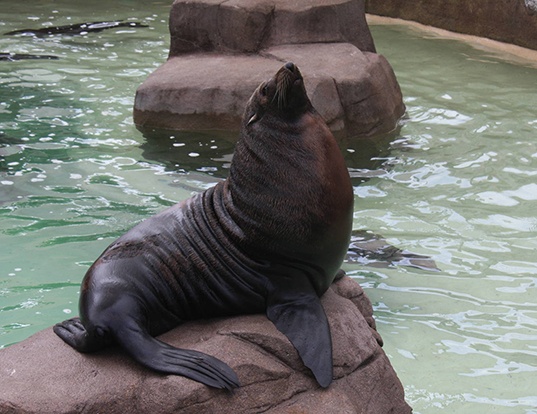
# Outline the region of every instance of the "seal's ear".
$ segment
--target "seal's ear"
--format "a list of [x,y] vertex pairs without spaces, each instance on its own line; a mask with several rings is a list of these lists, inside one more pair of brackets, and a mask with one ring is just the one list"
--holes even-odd
[[259,118],[257,113],[254,113],[249,119],[247,123],[247,127],[248,126],[253,123],[257,121]]

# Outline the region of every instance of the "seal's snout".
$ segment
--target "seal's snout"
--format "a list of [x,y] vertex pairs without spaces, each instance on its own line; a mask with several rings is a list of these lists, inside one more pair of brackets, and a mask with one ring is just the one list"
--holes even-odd
[[289,62],[284,65],[285,68],[292,72],[295,72],[296,68],[296,66],[293,62]]
[[291,106],[298,107],[299,101],[303,101],[307,100],[303,86],[301,73],[297,66],[292,62],[289,62],[282,66],[276,75],[276,89],[275,98],[278,108],[282,109],[286,108],[287,109]]
[[296,65],[292,62],[288,62],[283,66],[281,70],[287,73],[288,77],[290,75],[296,79],[302,79],[302,76],[300,71]]

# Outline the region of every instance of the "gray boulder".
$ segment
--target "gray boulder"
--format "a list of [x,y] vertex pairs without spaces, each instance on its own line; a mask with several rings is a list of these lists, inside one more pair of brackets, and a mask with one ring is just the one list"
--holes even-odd
[[375,328],[371,304],[358,284],[347,276],[332,285],[322,300],[331,328],[333,343],[334,381],[327,390],[320,388],[302,363],[290,342],[261,314],[222,319],[190,322],[162,335],[161,339],[175,346],[194,349],[214,355],[227,363],[237,372],[242,386],[233,393],[212,389],[183,377],[162,375],[148,370],[136,363],[119,349],[113,348],[94,354],[80,354],[65,344],[49,329],[40,332],[26,340],[0,351],[0,413],[26,414],[99,413],[258,413],[326,413],[401,414],[410,413],[411,409],[405,402],[403,389],[381,346],[382,341]]
[[374,44],[365,19],[363,0],[304,0],[289,2],[282,0],[175,0],[170,15],[170,29],[171,39],[169,60],[151,74],[137,90],[134,107],[134,123],[143,131],[154,129],[187,130],[238,130],[243,110],[249,97],[261,82],[271,77],[284,62],[293,61],[300,67],[312,102],[334,132],[344,136],[373,135],[393,130],[405,110],[400,89],[390,64],[381,56],[376,54]]

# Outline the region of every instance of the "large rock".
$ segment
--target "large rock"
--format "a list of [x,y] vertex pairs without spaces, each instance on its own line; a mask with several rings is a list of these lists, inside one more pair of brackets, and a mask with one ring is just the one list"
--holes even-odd
[[275,45],[290,44],[325,43],[350,43],[363,51],[375,52],[375,46],[365,19],[364,1],[350,0],[217,0],[175,0],[170,15],[170,32],[171,36],[170,57],[201,50],[208,51],[254,53]]
[[366,0],[366,12],[373,14],[404,19],[461,33],[484,37],[537,50],[537,0]]
[[225,129],[237,131],[247,101],[258,85],[275,74],[283,62],[292,60],[300,67],[304,77],[307,91],[313,104],[333,131],[344,131],[350,135],[371,135],[392,130],[404,111],[401,93],[390,65],[382,56],[369,52],[363,52],[349,43],[333,43],[278,46],[264,50],[260,55],[227,55],[200,53],[171,58],[153,73],[138,89],[136,94],[134,114],[135,123],[142,128],[159,128],[183,130]]
[[171,45],[169,59],[149,77],[137,90],[134,107],[134,122],[143,131],[154,129],[187,130],[238,130],[243,110],[249,97],[261,82],[271,77],[284,62],[293,61],[301,68],[312,103],[325,119],[333,131],[350,136],[368,136],[393,130],[405,110],[400,89],[389,63],[377,54],[365,18],[363,0],[302,0],[290,2],[282,0],[175,0],[170,15]]
[[334,381],[328,389],[320,388],[308,370],[304,367],[292,345],[262,314],[188,323],[162,335],[161,339],[176,346],[199,350],[215,356],[226,362],[237,372],[242,386],[233,393],[212,389],[183,377],[160,375],[140,366],[118,349],[111,349],[95,354],[79,354],[64,343],[49,329],[40,332],[25,341],[0,351],[0,413],[55,413],[153,413],[294,413],[323,414],[327,413],[402,414],[411,412],[410,407],[405,403],[403,389],[381,346],[381,339],[375,328],[371,305],[359,285],[346,276],[332,286],[322,299],[331,328],[333,341]]

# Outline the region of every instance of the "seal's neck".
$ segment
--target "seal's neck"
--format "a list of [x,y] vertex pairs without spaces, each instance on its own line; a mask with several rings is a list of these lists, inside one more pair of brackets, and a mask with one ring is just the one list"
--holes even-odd
[[[313,256],[318,256],[322,266],[329,261],[337,262],[346,251],[351,228],[353,196],[349,176],[339,147],[325,123],[315,111],[311,110],[305,113],[295,121],[291,122],[265,117],[251,129],[243,130],[236,146],[227,183],[228,210],[246,238],[254,240],[253,244],[274,251],[286,251],[291,255],[313,261],[318,260]],[[323,255],[330,255],[334,258],[324,260]],[[332,272],[332,264],[325,266]]]
[[319,168],[323,161],[316,152],[309,148],[308,137],[304,137],[302,121],[290,122],[267,113],[261,122],[257,123],[247,131],[243,129],[235,149],[228,179],[230,192],[237,209],[243,210],[245,214],[255,215],[257,221],[268,221],[272,223],[283,213],[282,222],[287,222],[289,213],[278,206],[297,204],[301,212],[305,210],[304,205],[312,195],[310,190],[317,185],[324,168]]

